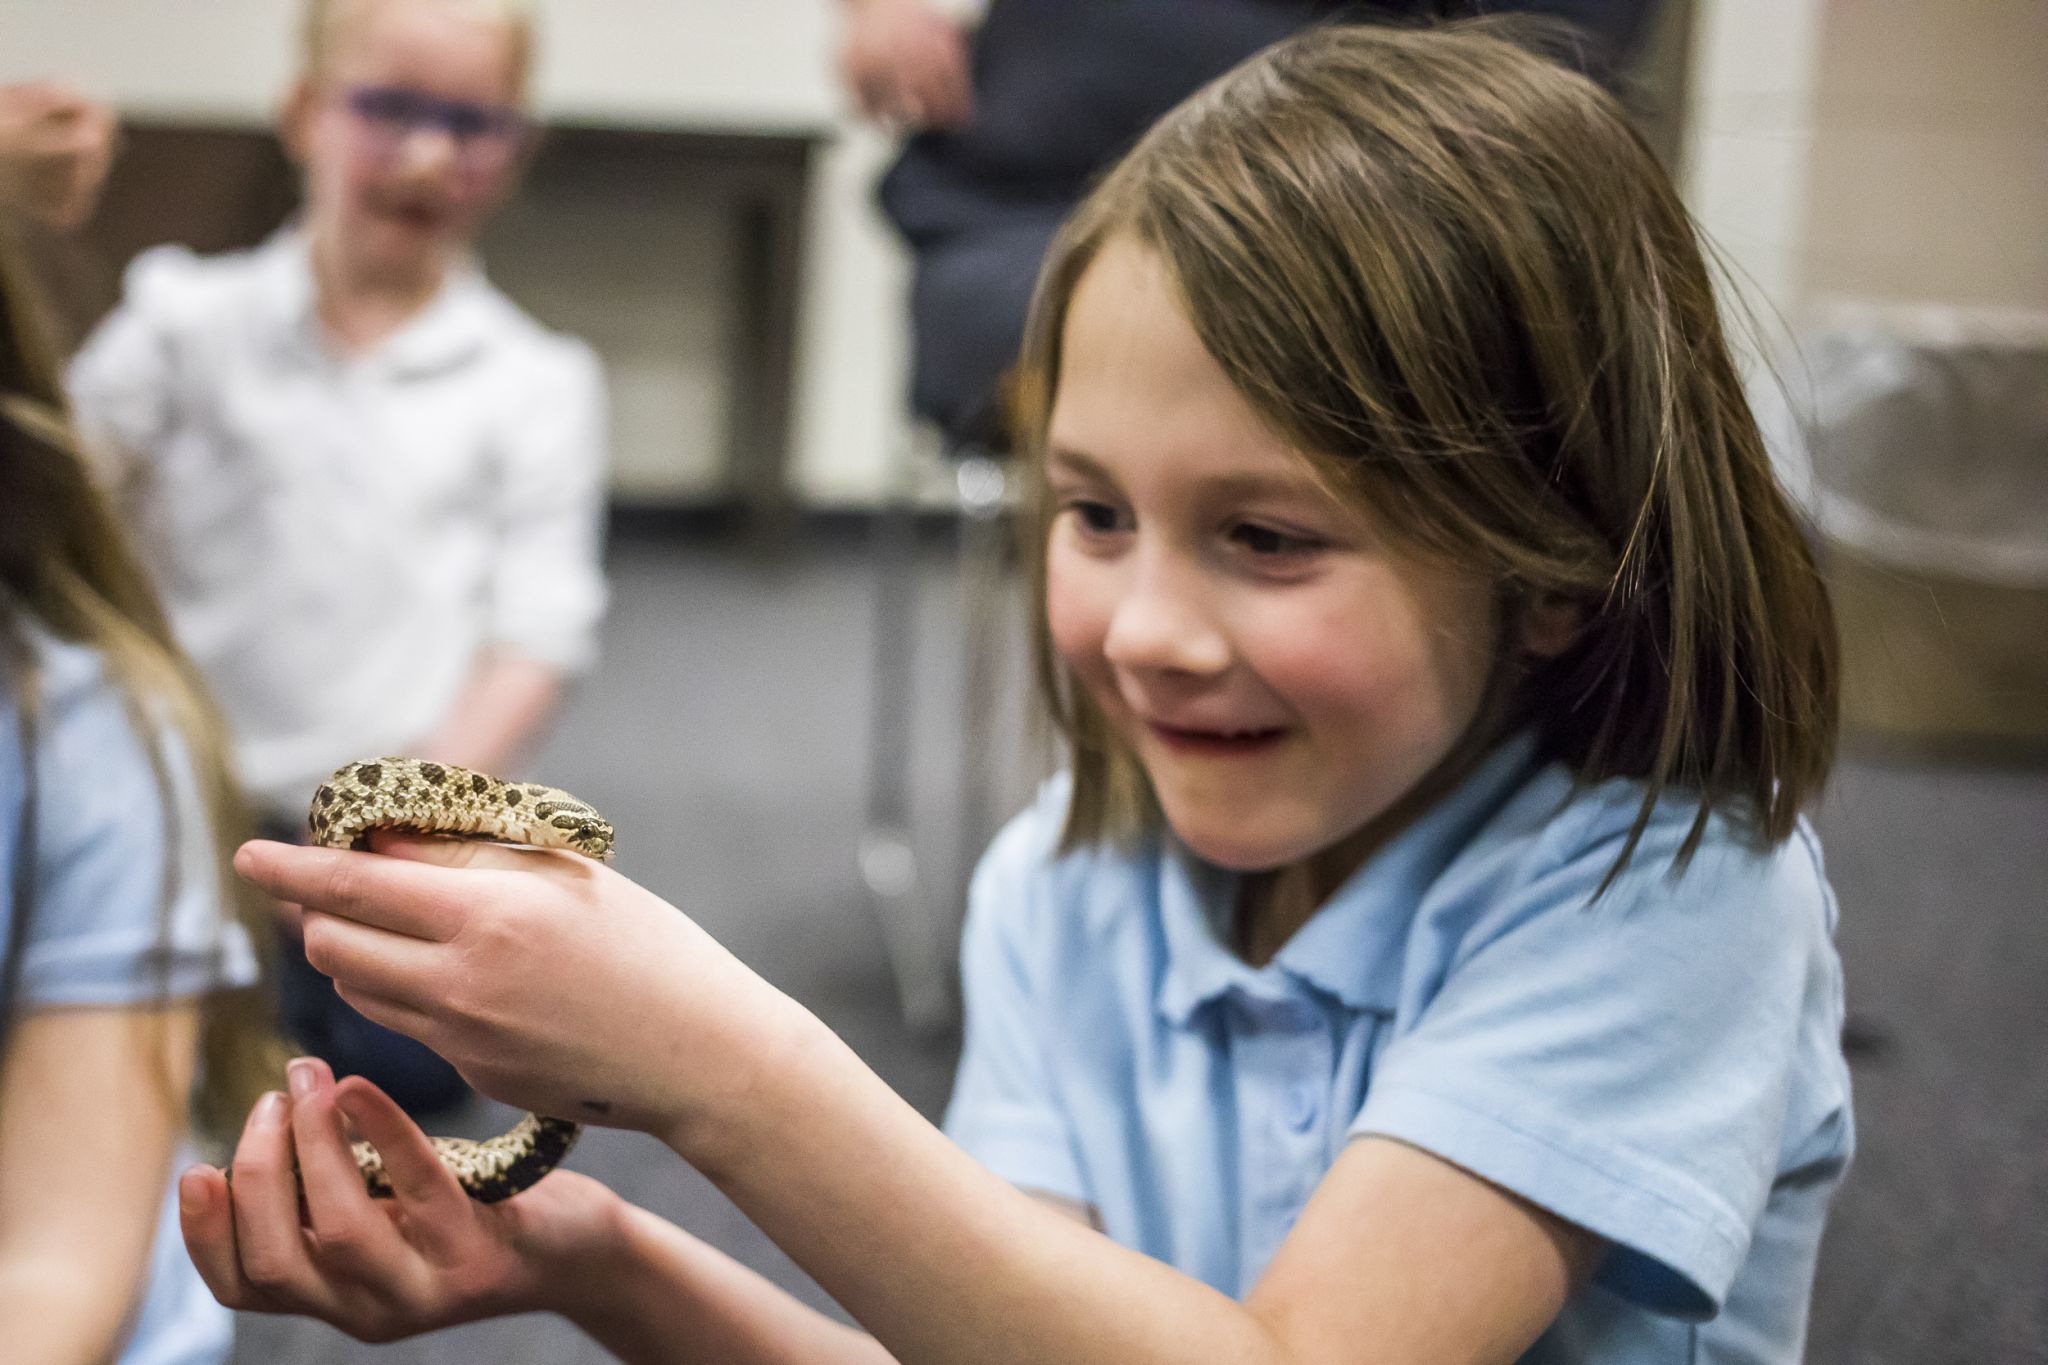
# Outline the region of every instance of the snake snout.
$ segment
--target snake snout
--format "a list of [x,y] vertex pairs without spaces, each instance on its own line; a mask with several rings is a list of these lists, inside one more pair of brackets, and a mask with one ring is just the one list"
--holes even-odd
[[609,823],[598,817],[558,813],[549,823],[561,831],[567,843],[577,852],[594,859],[605,860],[609,858],[613,848],[614,830]]

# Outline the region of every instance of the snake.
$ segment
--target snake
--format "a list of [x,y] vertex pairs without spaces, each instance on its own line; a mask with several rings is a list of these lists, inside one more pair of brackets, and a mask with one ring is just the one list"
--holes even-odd
[[[610,859],[614,828],[589,805],[559,789],[531,783],[508,781],[455,765],[405,757],[386,757],[345,764],[315,791],[307,819],[313,845],[366,851],[372,831],[380,828],[440,837],[468,838],[567,850],[601,861]],[[430,1139],[437,1155],[471,1199],[488,1204],[510,1198],[536,1183],[566,1156],[582,1129],[575,1121],[527,1113],[505,1134],[482,1141],[437,1136]],[[372,1197],[389,1198],[393,1191],[381,1157],[370,1143],[358,1141],[351,1144],[355,1160]]]

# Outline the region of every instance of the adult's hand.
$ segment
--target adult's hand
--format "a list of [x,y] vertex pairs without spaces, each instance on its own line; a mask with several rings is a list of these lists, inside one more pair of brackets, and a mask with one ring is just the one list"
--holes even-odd
[[118,127],[110,109],[54,81],[0,85],[0,201],[58,228],[74,228],[90,217],[112,159]]
[[960,127],[972,118],[973,104],[967,34],[960,23],[921,0],[849,0],[840,57],[841,75],[859,110],[869,118],[903,129]]
[[[568,1306],[591,1274],[601,1274],[620,1238],[623,1202],[602,1184],[559,1170],[510,1201],[485,1206],[469,1199],[434,1153],[428,1139],[385,1094],[360,1077],[336,1084],[324,1063],[302,1058],[292,1064],[292,1095],[268,1094],[251,1113],[233,1158],[231,1186],[221,1170],[199,1165],[183,1173],[178,1186],[182,1232],[196,1267],[216,1298],[233,1309],[314,1316],[364,1341],[382,1342],[493,1315]],[[387,1201],[370,1199],[343,1134],[344,1115],[381,1153],[396,1195]]]

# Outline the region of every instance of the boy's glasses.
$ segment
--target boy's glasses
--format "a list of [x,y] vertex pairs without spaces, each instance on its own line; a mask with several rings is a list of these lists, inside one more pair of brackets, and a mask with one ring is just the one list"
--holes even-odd
[[379,155],[395,155],[415,132],[432,130],[447,133],[460,167],[472,171],[493,171],[508,163],[524,141],[530,127],[528,119],[512,108],[441,98],[401,86],[357,85],[344,90],[344,104],[371,138]]

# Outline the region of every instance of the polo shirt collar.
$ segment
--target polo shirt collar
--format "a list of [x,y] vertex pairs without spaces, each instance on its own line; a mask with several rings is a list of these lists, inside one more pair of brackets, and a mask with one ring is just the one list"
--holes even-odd
[[[372,348],[353,359],[397,379],[424,377],[460,366],[482,353],[493,333],[490,315],[493,293],[473,258],[466,256],[452,264],[439,290],[420,311]],[[315,285],[309,242],[302,228],[294,223],[278,230],[261,248],[266,285],[264,297],[275,311],[278,334],[313,355],[333,355],[317,314]]]
[[1251,967],[1228,946],[1238,877],[1199,860],[1169,836],[1162,841],[1159,896],[1166,959],[1155,996],[1155,1007],[1169,1025],[1185,1028],[1205,1006],[1233,992],[1255,1000],[1277,1001],[1299,997],[1304,985],[1354,1010],[1391,1012],[1397,1004],[1409,927],[1424,895],[1504,800],[1526,780],[1536,755],[1533,737],[1523,733],[1501,744],[1463,783],[1368,859],[1262,968]]
[[1170,835],[1162,839],[1158,899],[1163,925],[1165,960],[1154,1002],[1164,1021],[1175,1027],[1186,1027],[1197,1011],[1236,987],[1241,990],[1255,989],[1265,972],[1253,968],[1229,949],[1227,937],[1235,876],[1195,858]]

